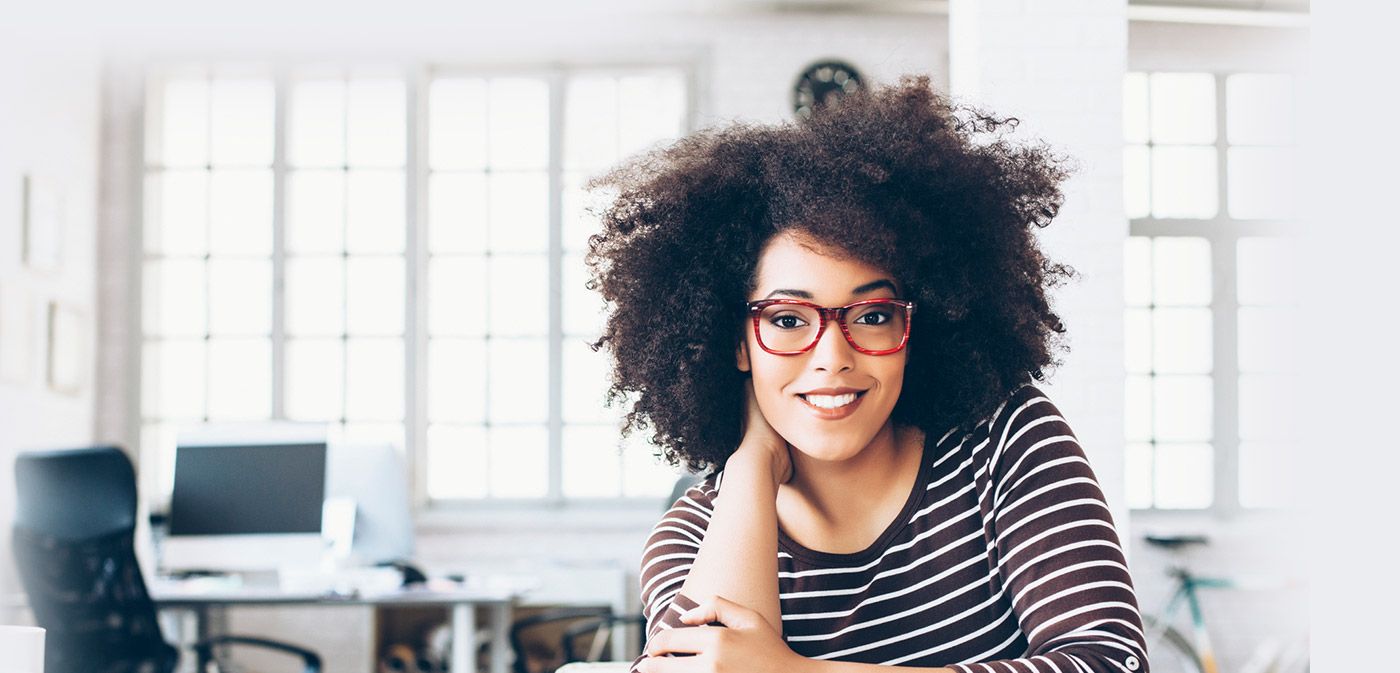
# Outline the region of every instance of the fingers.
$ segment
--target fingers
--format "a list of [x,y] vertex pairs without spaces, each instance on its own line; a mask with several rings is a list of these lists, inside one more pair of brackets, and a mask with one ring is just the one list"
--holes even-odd
[[755,611],[720,596],[716,596],[699,604],[695,607],[681,614],[680,619],[683,623],[694,625],[717,623],[723,626],[742,629],[757,627],[763,618]]
[[670,654],[697,654],[714,648],[717,640],[721,635],[721,629],[705,627],[680,627],[663,630],[647,642],[645,652],[650,658]]

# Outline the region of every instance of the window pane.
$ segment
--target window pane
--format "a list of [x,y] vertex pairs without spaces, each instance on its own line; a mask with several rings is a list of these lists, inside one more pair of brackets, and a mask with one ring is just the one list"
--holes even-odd
[[429,119],[429,148],[430,164],[433,169],[485,169],[487,158],[487,89],[485,79],[454,79],[433,80],[430,88]]
[[346,441],[355,444],[388,444],[394,447],[396,451],[403,452],[405,444],[404,437],[404,425],[400,423],[349,423],[342,426],[340,431]]
[[1216,123],[1215,80],[1212,75],[1204,73],[1152,73],[1151,78],[1151,122],[1153,142],[1159,144],[1212,144],[1216,138]]
[[286,346],[286,386],[285,411],[289,419],[311,421],[338,421],[342,416],[342,400],[344,387],[344,350],[342,340],[332,339],[289,339]]
[[162,166],[203,167],[209,163],[209,85],[205,77],[172,79],[164,82],[159,114],[155,118],[160,120],[161,128],[157,131],[159,139],[159,151],[154,156]]
[[138,474],[139,488],[144,489],[146,494],[158,494],[157,497],[168,501],[173,486],[174,466],[174,455],[180,426],[172,424],[145,424],[141,427],[139,464],[141,468]]
[[492,339],[488,341],[489,391],[489,414],[491,423],[541,423],[546,420],[547,410],[542,401],[548,399],[548,351],[544,339]]
[[1212,288],[1211,252],[1209,243],[1205,238],[1185,237],[1158,237],[1153,239],[1153,281],[1154,303],[1159,306],[1206,306],[1211,303]]
[[618,497],[621,492],[621,464],[618,432],[609,425],[570,425],[563,428],[562,443],[562,487],[565,497],[575,498],[588,497]]
[[619,100],[619,146],[620,156],[627,156],[648,149],[659,142],[679,136],[683,131],[685,112],[685,94],[683,80],[674,74],[653,74],[649,75],[632,75],[621,77],[618,84]]
[[486,334],[487,289],[486,258],[478,256],[451,256],[433,256],[429,263],[429,285],[428,290],[430,335],[440,335],[474,336]]
[[271,343],[265,339],[216,339],[209,341],[209,392],[208,415],[211,420],[261,420],[271,418]]
[[1147,146],[1139,145],[1132,145],[1124,148],[1124,206],[1126,215],[1131,219],[1146,218],[1151,212],[1151,152]]
[[205,266],[200,260],[150,260],[144,264],[144,286],[142,307],[144,332],[148,335],[177,336],[203,336],[206,331],[206,291]]
[[348,333],[359,335],[398,335],[403,333],[405,316],[404,263],[401,257],[351,257],[346,260],[346,294],[347,298],[346,327]]
[[1288,218],[1296,215],[1293,195],[1299,190],[1295,151],[1287,148],[1257,147],[1231,147],[1228,153],[1228,199],[1230,216],[1242,219]]
[[580,339],[566,338],[563,345],[562,413],[565,423],[593,423],[613,420],[619,414],[605,408],[605,395],[610,378],[608,354],[606,350],[594,352]]
[[302,80],[292,86],[288,108],[288,160],[293,166],[338,167],[345,164],[345,84],[341,79]]
[[486,228],[488,220],[488,202],[485,175],[480,173],[441,173],[431,175],[429,185],[429,246],[434,253],[457,252],[479,253],[487,251]]
[[1127,309],[1125,315],[1125,367],[1129,373],[1149,373],[1152,367],[1153,351],[1152,326],[1152,311],[1148,309]]
[[230,79],[214,79],[210,88],[210,133],[211,163],[215,165],[242,166],[270,166],[272,162],[274,133],[274,89],[271,81],[264,79]]
[[548,276],[547,258],[542,255],[495,255],[489,258],[490,287],[489,292],[489,312],[490,329],[493,335],[521,336],[542,336],[547,333],[549,299],[547,286]]
[[1285,440],[1296,436],[1296,420],[1299,416],[1294,392],[1297,382],[1294,377],[1279,375],[1242,375],[1239,379],[1239,427],[1241,439],[1254,440],[1266,439]]
[[670,466],[656,455],[659,450],[648,443],[643,436],[634,435],[623,440],[624,449],[623,458],[623,494],[627,497],[653,497],[658,499],[667,498],[682,473],[680,468]]
[[1238,346],[1239,367],[1242,372],[1261,372],[1274,373],[1295,371],[1298,352],[1296,337],[1300,326],[1293,311],[1281,308],[1242,307],[1239,311],[1238,318],[1239,339]]
[[203,419],[206,387],[205,370],[205,343],[201,340],[182,340],[147,342],[142,353],[143,387],[142,416],[148,418],[160,418],[170,420],[199,420]]
[[1298,300],[1299,290],[1297,270],[1301,268],[1295,244],[1286,239],[1265,237],[1243,237],[1237,241],[1237,295],[1240,305],[1282,305],[1293,304]]
[[404,175],[398,171],[351,171],[348,175],[348,181],[346,198],[347,218],[346,249],[352,253],[395,253],[404,251],[405,227]]
[[1124,143],[1145,144],[1149,141],[1148,86],[1148,77],[1146,73],[1132,72],[1125,75],[1124,82],[1123,114],[1124,122]]
[[286,238],[287,249],[294,253],[340,253],[344,247],[345,211],[345,173],[340,170],[295,171],[289,174],[287,187]]
[[619,159],[618,110],[618,87],[616,78],[605,76],[581,76],[570,79],[567,85],[564,138],[564,167],[571,170],[596,170],[605,168]]
[[1156,376],[1153,381],[1153,406],[1154,436],[1159,441],[1209,441],[1212,436],[1213,418],[1212,414],[1213,394],[1210,377],[1206,376]]
[[482,498],[487,497],[489,478],[488,451],[485,428],[478,426],[456,426],[430,425],[427,431],[427,459],[431,469],[427,471],[427,486],[429,499]]
[[485,342],[480,339],[449,339],[435,338],[429,342],[429,382],[428,415],[430,421],[442,421],[462,423],[479,423],[485,421],[487,363]]
[[1154,310],[1153,315],[1154,333],[1152,341],[1153,347],[1153,369],[1160,373],[1209,373],[1212,368],[1212,323],[1210,310],[1202,308],[1169,308]]
[[601,333],[606,321],[606,305],[600,293],[586,288],[589,273],[581,254],[567,254],[562,257],[563,292],[563,330],[566,334],[595,340]]
[[241,336],[269,335],[271,331],[272,305],[272,266],[269,260],[215,260],[210,261],[208,265],[210,306],[209,330],[212,335]]
[[562,178],[563,185],[561,198],[562,224],[562,246],[566,252],[586,252],[588,248],[588,237],[601,231],[601,221],[598,215],[615,195],[615,190],[601,188],[595,191],[584,191],[583,186],[590,174],[581,173],[565,173]]
[[490,81],[490,105],[488,113],[490,136],[490,164],[497,169],[544,169],[548,163],[549,119],[549,97],[547,84],[541,80],[521,78],[499,78]]
[[1294,99],[1292,78],[1288,75],[1270,74],[1235,74],[1227,77],[1226,84],[1227,108],[1227,136],[1230,144],[1275,145],[1291,144],[1294,138]]
[[1153,436],[1152,418],[1153,410],[1153,378],[1149,376],[1137,376],[1131,375],[1126,378],[1125,387],[1125,435],[1131,441],[1150,441]]
[[1305,487],[1299,473],[1300,457],[1296,445],[1285,443],[1242,442],[1240,446],[1240,502],[1244,507],[1287,507],[1291,501],[1296,504]]
[[343,257],[292,257],[287,259],[285,275],[286,311],[285,321],[287,334],[300,336],[328,336],[344,334],[344,288]]
[[489,244],[494,251],[517,252],[545,252],[548,248],[549,205],[548,180],[544,173],[508,173],[492,175],[489,180]]
[[272,251],[272,233],[273,189],[271,172],[267,170],[226,170],[212,172],[210,182],[210,229],[209,236],[210,252],[215,255],[228,254],[248,254],[270,256]]
[[1173,509],[1202,509],[1210,507],[1213,500],[1213,448],[1208,444],[1156,444],[1154,465],[1155,497],[1157,507]]
[[203,255],[207,250],[208,173],[203,170],[174,170],[151,175],[147,180],[146,210],[144,246],[148,252],[170,255]]
[[1125,286],[1124,298],[1127,306],[1148,306],[1152,300],[1152,238],[1132,235],[1124,243],[1124,270]]
[[346,378],[346,419],[353,421],[402,420],[405,396],[404,379],[404,355],[402,341],[395,339],[350,339],[347,343]]
[[548,440],[545,428],[537,426],[493,426],[488,429],[490,452],[490,475],[491,495],[498,497],[511,497],[528,498],[546,496],[548,488]]
[[1125,494],[1129,507],[1135,509],[1145,509],[1153,506],[1153,445],[1146,443],[1130,443],[1126,446],[1125,457]]
[[365,79],[352,79],[347,86],[347,134],[347,158],[349,165],[359,167],[402,167],[405,159],[407,109],[404,82],[394,79]]
[[1152,216],[1159,218],[1177,218],[1200,219],[1215,217],[1218,210],[1218,193],[1216,151],[1213,147],[1169,147],[1157,146],[1152,149]]

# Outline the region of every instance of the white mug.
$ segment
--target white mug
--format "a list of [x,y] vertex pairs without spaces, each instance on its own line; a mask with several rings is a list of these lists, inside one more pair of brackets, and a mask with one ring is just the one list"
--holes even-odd
[[45,630],[40,627],[0,625],[0,673],[44,673],[44,642]]

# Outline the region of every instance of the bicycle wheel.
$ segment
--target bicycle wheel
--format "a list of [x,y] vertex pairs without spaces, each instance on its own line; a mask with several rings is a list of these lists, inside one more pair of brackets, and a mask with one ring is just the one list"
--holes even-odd
[[1191,642],[1173,627],[1159,624],[1152,617],[1144,617],[1144,633],[1148,636],[1147,645],[1148,669],[1153,673],[1204,673],[1200,658]]

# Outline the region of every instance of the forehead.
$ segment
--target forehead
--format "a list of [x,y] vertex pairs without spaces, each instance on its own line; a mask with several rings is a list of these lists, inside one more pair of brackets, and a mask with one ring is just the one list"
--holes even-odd
[[851,257],[822,244],[790,234],[782,234],[771,240],[760,255],[756,271],[756,292],[763,295],[776,289],[797,289],[810,291],[819,296],[825,294],[847,297],[854,288],[874,280],[893,278],[886,270]]

